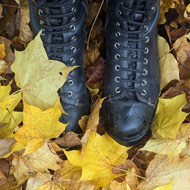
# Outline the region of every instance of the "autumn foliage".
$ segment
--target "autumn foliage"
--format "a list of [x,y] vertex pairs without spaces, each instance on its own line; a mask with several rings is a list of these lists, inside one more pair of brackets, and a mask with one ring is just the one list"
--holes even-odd
[[62,134],[67,125],[58,121],[61,114],[66,114],[61,106],[57,91],[64,83],[68,74],[74,69],[58,61],[48,59],[39,34],[34,39],[29,24],[29,5],[27,0],[22,1],[16,0],[0,0],[0,190],[123,190],[190,190],[190,148],[189,144],[190,134],[190,103],[190,35],[189,31],[190,11],[190,0],[161,0],[160,14],[158,22],[158,38],[159,60],[161,75],[160,96],[156,113],[151,130],[141,142],[132,147],[126,147],[117,143],[105,132],[101,114],[101,106],[103,101],[102,94],[104,75],[106,65],[105,28],[104,30],[106,6],[102,0],[89,0],[89,14],[86,22],[87,42],[85,49],[85,60],[84,67],[86,71],[87,80],[86,84],[91,94],[91,112],[78,122],[84,134],[77,134],[73,132]]

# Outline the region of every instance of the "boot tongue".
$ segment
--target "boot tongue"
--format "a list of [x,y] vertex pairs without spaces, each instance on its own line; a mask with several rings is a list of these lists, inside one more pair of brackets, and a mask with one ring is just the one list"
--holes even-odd
[[[123,17],[128,18],[131,20],[138,22],[142,22],[144,17],[144,15],[139,13],[136,13],[134,14],[133,9],[134,11],[137,5],[137,1],[133,0],[128,0],[130,1],[124,1],[123,3],[124,9],[127,8],[132,10],[130,11],[124,11],[123,13]],[[137,30],[138,28],[138,26],[135,26],[131,24],[132,25],[129,25],[127,26],[128,30],[133,31]],[[131,17],[131,16],[133,13],[134,15]],[[126,28],[126,26],[123,27]],[[124,26],[126,23],[125,21],[125,23]]]

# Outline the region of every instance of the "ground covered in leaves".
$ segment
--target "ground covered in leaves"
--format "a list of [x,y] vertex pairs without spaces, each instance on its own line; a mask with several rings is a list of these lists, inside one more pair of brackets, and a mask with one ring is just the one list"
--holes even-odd
[[190,11],[190,0],[162,0],[158,25],[159,62],[161,73],[161,89],[157,112],[149,133],[142,142],[132,147],[123,147],[110,138],[105,132],[100,113],[101,106],[103,101],[102,92],[104,73],[106,64],[105,31],[104,27],[106,7],[104,2],[100,0],[89,0],[89,13],[86,23],[87,37],[85,51],[85,66],[87,81],[87,85],[91,94],[91,112],[89,116],[84,116],[79,122],[84,134],[76,134],[71,131],[60,137],[66,126],[59,122],[60,115],[65,112],[61,108],[57,91],[64,83],[68,74],[72,69],[57,61],[48,60],[39,35],[33,40],[30,24],[28,4],[28,0],[0,0],[0,158],[0,190],[125,190],[190,190],[190,184],[190,118],[189,114],[190,110],[190,35],[189,31]]

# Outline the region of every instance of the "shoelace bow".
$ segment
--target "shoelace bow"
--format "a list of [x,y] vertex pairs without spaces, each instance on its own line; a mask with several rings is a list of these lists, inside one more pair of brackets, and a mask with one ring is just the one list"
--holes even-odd
[[[41,26],[42,30],[42,36],[45,35],[51,35],[52,40],[51,43],[45,43],[44,41],[44,45],[48,53],[48,56],[50,59],[62,61],[63,54],[67,55],[76,53],[76,48],[72,45],[76,39],[76,34],[69,39],[68,34],[69,32],[73,32],[75,30],[75,26],[74,24],[76,21],[76,11],[79,6],[78,2],[75,0],[28,0],[30,1],[30,5],[35,7],[38,8],[38,14],[43,18],[48,18],[48,19],[50,23],[48,24],[41,20],[40,21]],[[71,60],[64,60],[65,65],[66,64],[71,64],[75,62],[74,58],[69,59]],[[44,11],[43,13],[42,9],[48,9],[49,11],[48,13]],[[64,36],[68,36],[66,40],[65,41]],[[61,8],[64,6],[64,13]],[[64,21],[67,20],[67,22]]]
[[[148,28],[146,25],[146,21],[152,16],[154,12],[154,8],[150,7],[151,0],[133,0],[131,1],[121,1],[116,8],[117,15],[121,21],[116,23],[118,30],[117,34],[116,32],[117,37],[124,41],[127,41],[128,46],[123,46],[119,43],[115,43],[115,47],[119,49],[127,50],[129,55],[123,58],[120,54],[116,54],[116,60],[118,61],[123,60],[127,62],[131,62],[127,65],[127,68],[120,66],[119,63],[116,65],[118,70],[126,71],[129,77],[126,79],[120,77],[116,77],[117,82],[124,81],[122,82],[127,82],[127,86],[123,87],[118,87],[116,90],[117,93],[127,90],[131,95],[135,95],[135,92],[141,92],[145,96],[145,90],[133,88],[135,83],[139,83],[146,86],[146,81],[140,81],[136,79],[136,73],[140,73],[146,76],[147,72],[147,69],[141,70],[137,69],[137,62],[142,62],[147,65],[148,61],[146,58],[142,59],[142,54],[148,54],[148,48],[142,49],[142,43],[148,43],[150,37],[141,38],[139,34],[142,33],[147,32]],[[134,18],[137,13],[143,17],[139,21],[134,19]],[[126,33],[127,30],[127,35],[121,35],[122,32]]]

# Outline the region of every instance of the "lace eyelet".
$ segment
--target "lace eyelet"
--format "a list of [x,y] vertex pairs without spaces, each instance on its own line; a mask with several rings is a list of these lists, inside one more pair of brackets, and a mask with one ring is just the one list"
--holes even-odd
[[156,8],[154,7],[152,7],[151,10],[153,12],[155,12]]
[[146,46],[144,53],[147,54],[149,53],[149,50]]
[[68,97],[72,97],[73,94],[72,91],[68,91],[67,94],[68,92]]
[[73,65],[75,63],[75,59],[74,58],[70,58],[70,60],[68,61],[72,62]]
[[73,84],[73,80],[68,80],[69,86],[72,86]]
[[115,57],[116,60],[119,60],[119,57],[122,57],[118,54],[116,54]]
[[141,85],[144,86],[145,86],[147,82],[144,80],[143,79]]
[[43,12],[40,8],[38,11],[38,15],[40,16],[44,13]]
[[119,80],[122,79],[118,76],[114,78],[116,79],[115,80],[117,83],[121,81]]
[[115,36],[118,37],[122,34],[120,32],[116,32]]
[[72,3],[75,3],[75,0],[73,0]]
[[74,70],[73,69],[70,73],[72,76],[74,74]]
[[145,69],[143,69],[143,74],[145,77],[148,73],[149,72]]
[[147,35],[145,38],[145,43],[148,43],[149,41],[149,37]]
[[72,22],[76,21],[76,18],[74,16],[71,20]]
[[73,52],[74,54],[76,51],[76,47],[72,46],[74,47],[71,47],[71,49]]
[[118,50],[118,48],[120,45],[121,44],[117,42],[114,44],[115,48],[117,48]]
[[44,23],[44,21],[40,20],[40,24],[43,25]]
[[41,34],[41,36],[45,36],[45,31],[46,30],[42,29]]
[[69,27],[73,30],[71,31],[75,31],[75,27],[76,26],[72,25]]
[[149,29],[147,25],[146,25],[144,27],[146,33]]
[[73,36],[71,39],[71,41],[76,41],[76,36]]
[[76,12],[76,8],[74,6],[71,10],[72,12]]
[[121,91],[120,92],[119,88],[118,86],[115,90],[116,93],[120,93]]
[[120,66],[118,65],[116,65],[115,68],[116,71],[119,71]]
[[148,59],[146,58],[144,58],[144,60],[143,64],[146,65],[148,64]]
[[120,23],[118,22],[116,22],[116,26],[120,26]]
[[145,96],[146,94],[146,90],[143,90],[141,93],[141,95]]

